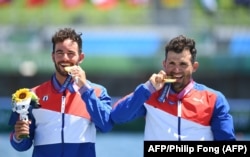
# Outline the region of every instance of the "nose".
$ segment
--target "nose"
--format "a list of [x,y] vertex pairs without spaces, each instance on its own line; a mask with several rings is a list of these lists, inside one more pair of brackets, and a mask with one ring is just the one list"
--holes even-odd
[[69,57],[67,53],[65,53],[62,55],[62,59],[65,60],[69,60]]
[[176,65],[173,69],[174,72],[177,73],[180,71],[180,67]]

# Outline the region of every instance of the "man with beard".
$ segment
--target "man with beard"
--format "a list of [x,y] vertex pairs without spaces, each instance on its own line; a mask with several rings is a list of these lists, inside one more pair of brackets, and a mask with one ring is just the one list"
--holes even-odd
[[165,57],[162,63],[163,69],[158,73],[152,74],[148,81],[138,86],[133,93],[130,94],[121,99],[115,104],[115,108],[111,113],[112,120],[116,123],[124,123],[140,117],[145,117],[144,141],[182,141],[195,140],[199,141],[224,140],[235,140],[234,128],[233,123],[233,119],[229,112],[230,111],[230,107],[224,95],[220,92],[194,81],[192,75],[198,68],[199,64],[196,60],[196,55],[197,51],[195,47],[195,41],[182,35],[172,38],[165,48]]
[[[104,132],[110,131],[112,128],[109,118],[111,107],[111,98],[108,94],[106,88],[101,85],[91,82],[87,79],[85,71],[79,66],[84,58],[84,54],[82,51],[82,44],[81,33],[77,34],[73,28],[64,28],[56,32],[52,38],[52,54],[51,56],[55,66],[55,72],[52,76],[51,79],[31,89],[38,97],[41,108],[37,109],[33,109],[29,116],[29,121],[23,121],[18,119],[18,115],[13,112],[10,118],[9,124],[14,126],[14,129],[10,136],[10,142],[14,149],[18,151],[24,151],[29,149],[34,146],[32,157],[70,157],[68,156],[78,157],[83,156],[92,157],[96,157],[95,147],[96,133],[97,131]],[[24,134],[29,134],[29,138],[19,138]]]

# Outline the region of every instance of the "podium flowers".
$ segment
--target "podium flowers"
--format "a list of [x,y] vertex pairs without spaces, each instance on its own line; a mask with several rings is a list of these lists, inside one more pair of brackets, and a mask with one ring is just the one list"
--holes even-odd
[[25,88],[23,88],[18,90],[13,94],[12,95],[12,102],[15,103],[21,102],[26,100],[31,99],[31,100],[36,102],[38,105],[38,100],[39,100],[35,93],[30,90],[31,89]]
[[[36,94],[29,89],[27,88],[23,88],[18,90],[13,94],[12,95],[12,111],[18,113],[19,115],[19,119],[24,121],[28,121],[29,119],[28,115],[29,113],[29,109],[36,108],[40,108],[39,99]],[[30,136],[28,135],[21,135],[20,139],[21,138],[26,138]]]

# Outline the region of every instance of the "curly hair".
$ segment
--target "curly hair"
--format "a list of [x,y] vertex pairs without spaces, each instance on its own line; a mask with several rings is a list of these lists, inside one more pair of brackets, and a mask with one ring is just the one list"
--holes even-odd
[[165,49],[165,58],[167,58],[167,55],[169,51],[172,51],[176,53],[180,53],[185,49],[189,50],[192,56],[191,61],[193,63],[194,63],[196,59],[196,55],[197,51],[195,47],[195,41],[192,39],[188,38],[183,35],[180,35],[176,37],[171,40],[170,41],[166,46]]
[[56,32],[52,37],[52,50],[53,54],[55,50],[55,45],[60,42],[62,42],[67,39],[70,39],[78,44],[79,50],[78,50],[80,54],[82,51],[82,39],[81,37],[82,33],[78,34],[76,33],[74,29],[70,28],[64,28],[62,29],[58,29],[60,30]]

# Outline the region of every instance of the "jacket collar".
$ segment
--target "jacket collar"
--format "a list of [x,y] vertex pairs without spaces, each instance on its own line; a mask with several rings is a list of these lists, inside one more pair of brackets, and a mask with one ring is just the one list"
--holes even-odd
[[73,80],[72,82],[71,76],[67,77],[67,78],[64,83],[63,85],[60,85],[59,81],[56,79],[56,75],[55,74],[53,75],[52,76],[51,80],[54,87],[57,92],[62,93],[66,90],[68,89],[71,93],[74,93],[75,92],[74,85],[75,87]]

